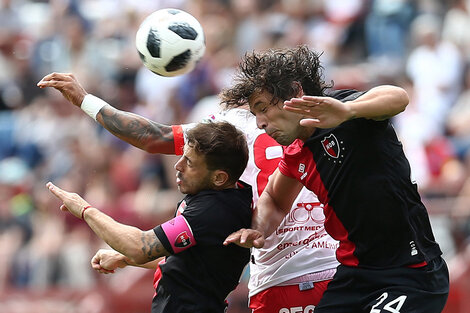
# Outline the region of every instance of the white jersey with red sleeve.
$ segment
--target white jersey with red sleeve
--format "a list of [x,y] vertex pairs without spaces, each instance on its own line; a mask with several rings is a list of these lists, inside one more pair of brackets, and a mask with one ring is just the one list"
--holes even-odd
[[[273,234],[266,238],[264,247],[260,249],[252,249],[252,260],[250,264],[250,279],[248,284],[250,297],[266,289],[274,286],[300,283],[302,277],[307,275],[310,280],[324,280],[331,279],[338,264],[335,254],[338,243],[326,233],[323,224],[325,218],[322,207],[315,194],[308,190],[303,188],[290,211]],[[252,186],[253,194],[253,200],[255,204],[266,185],[269,177],[277,167],[283,153],[283,148],[277,142],[256,126],[256,119],[248,110],[233,108],[207,117],[207,121],[228,121],[245,133],[249,151],[249,158],[247,166],[240,179]],[[184,143],[184,133],[196,124],[186,124],[173,127],[176,154],[182,154]]]

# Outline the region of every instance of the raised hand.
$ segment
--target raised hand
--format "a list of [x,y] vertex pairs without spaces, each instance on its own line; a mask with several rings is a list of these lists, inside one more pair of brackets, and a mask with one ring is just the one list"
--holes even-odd
[[48,87],[52,87],[60,91],[65,98],[70,102],[76,106],[80,107],[83,100],[87,93],[77,80],[73,74],[69,73],[56,73],[54,72],[43,77],[37,84],[38,87],[43,88]]
[[61,189],[50,182],[49,181],[46,185],[49,190],[59,199],[64,203],[59,207],[63,211],[68,211],[78,218],[83,218],[83,213],[86,207],[90,207],[89,203],[87,202],[77,194],[68,192]]
[[350,109],[348,105],[336,99],[329,97],[304,96],[300,98],[293,98],[284,102],[283,109],[292,112],[310,117],[301,120],[300,123],[303,126],[310,126],[320,128],[330,128],[335,127],[347,120],[352,118]]

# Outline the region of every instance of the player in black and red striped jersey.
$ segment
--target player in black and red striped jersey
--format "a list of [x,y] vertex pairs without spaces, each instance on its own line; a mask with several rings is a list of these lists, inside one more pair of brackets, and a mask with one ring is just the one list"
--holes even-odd
[[[319,55],[303,46],[291,49],[275,49],[246,55],[241,63],[235,85],[222,93],[222,99],[229,107],[249,104],[251,112],[256,116],[257,125],[280,144],[288,146],[280,163],[258,201],[252,229],[238,231],[227,238],[227,243],[237,243],[243,246],[262,248],[265,238],[280,222],[275,217],[288,212],[295,196],[303,186],[313,191],[324,205],[325,227],[331,236],[341,242],[336,255],[341,264],[315,310],[316,313],[331,312],[345,313],[414,312],[441,312],[447,299],[449,284],[448,271],[439,246],[435,241],[426,209],[421,200],[416,185],[411,178],[411,169],[390,121],[391,117],[403,111],[408,103],[408,96],[402,88],[391,86],[376,87],[363,94],[350,90],[330,92],[322,80]],[[337,100],[339,94],[343,94],[342,101]]]
[[[243,227],[250,227],[252,212],[252,187],[238,180],[245,168],[248,158],[248,150],[244,134],[228,122],[202,123],[188,131],[183,155],[175,165],[177,185],[180,191],[187,195],[179,204],[174,218],[145,232],[135,227],[121,224],[88,203],[76,194],[64,191],[50,183],[46,184],[51,192],[63,202],[61,209],[83,219],[94,232],[122,256],[119,261],[131,265],[146,264],[165,255],[166,262],[159,267],[160,274],[152,304],[152,313],[223,313],[226,308],[226,297],[237,285],[243,270],[249,260],[250,254],[249,250],[234,245],[224,246],[223,241],[231,232]],[[97,271],[108,270],[106,266],[101,264],[99,259],[94,259],[93,266]]]

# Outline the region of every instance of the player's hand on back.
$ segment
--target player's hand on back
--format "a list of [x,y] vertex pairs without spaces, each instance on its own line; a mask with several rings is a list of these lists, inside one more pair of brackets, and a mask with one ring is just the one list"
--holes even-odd
[[251,229],[241,229],[229,235],[225,240],[223,244],[228,245],[232,243],[245,248],[262,248],[264,245],[265,239],[262,233],[257,230]]
[[73,74],[69,73],[56,73],[54,72],[43,77],[37,84],[38,87],[43,88],[48,87],[52,87],[56,89],[61,92],[64,97],[70,102],[76,106],[80,107],[82,103],[84,98],[87,94],[85,90],[80,84]]

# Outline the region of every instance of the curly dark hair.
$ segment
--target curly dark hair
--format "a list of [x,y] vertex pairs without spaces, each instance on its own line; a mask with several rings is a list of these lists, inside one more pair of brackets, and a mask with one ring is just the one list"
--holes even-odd
[[325,84],[323,80],[323,69],[318,58],[322,55],[311,50],[306,45],[302,45],[295,48],[271,49],[261,52],[246,53],[242,59],[239,65],[238,71],[234,78],[235,86],[222,90],[220,95],[221,103],[228,107],[234,107],[248,104],[249,97],[255,92],[267,91],[273,95],[272,104],[278,100],[284,101],[293,97],[298,93],[300,85],[306,95],[319,96],[324,95],[324,90],[332,87]]

